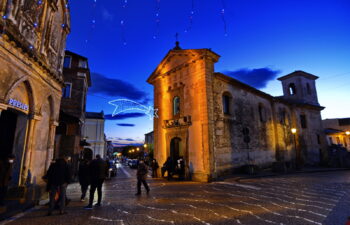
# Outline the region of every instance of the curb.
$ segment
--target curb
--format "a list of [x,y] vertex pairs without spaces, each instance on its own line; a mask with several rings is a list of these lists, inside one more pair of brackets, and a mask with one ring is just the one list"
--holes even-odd
[[262,175],[257,175],[246,177],[239,177],[233,180],[236,182],[240,182],[242,180],[246,180],[259,178],[270,177],[284,176],[289,175],[302,174],[315,173],[330,172],[345,171],[350,170],[350,168],[339,168],[337,169],[332,169],[318,170],[302,171],[298,171],[283,173],[278,173]]

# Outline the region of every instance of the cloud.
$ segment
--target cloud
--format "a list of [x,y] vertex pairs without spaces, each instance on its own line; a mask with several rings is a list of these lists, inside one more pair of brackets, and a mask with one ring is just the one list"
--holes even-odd
[[114,17],[115,16],[111,14],[106,8],[102,8],[102,18],[107,21],[113,21]]
[[116,125],[124,127],[134,127],[135,125],[136,124],[123,123],[119,123]]
[[281,71],[277,70],[272,70],[271,68],[265,67],[266,68],[249,69],[245,68],[234,71],[224,71],[223,73],[234,78],[243,82],[258,89],[264,88],[266,87],[268,82],[275,79],[276,77]]
[[130,138],[124,138],[114,137],[110,137],[109,140],[111,140],[113,144],[114,147],[120,147],[125,146],[132,145],[136,146],[143,145],[143,141],[141,140],[137,140]]
[[146,116],[146,114],[142,113],[127,113],[123,114],[119,114],[114,116],[111,115],[113,114],[108,114],[104,115],[105,120],[120,120],[132,118],[137,118]]
[[94,94],[101,94],[106,95],[112,97],[119,97],[126,98],[131,100],[144,102],[149,100],[146,92],[142,91],[137,88],[132,84],[122,80],[118,79],[109,78],[103,75],[96,73],[91,73],[92,85],[91,89],[90,87],[89,89],[89,93]]

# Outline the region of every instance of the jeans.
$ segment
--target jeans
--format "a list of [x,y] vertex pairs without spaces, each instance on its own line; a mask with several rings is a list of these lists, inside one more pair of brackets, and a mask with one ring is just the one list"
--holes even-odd
[[58,191],[59,191],[59,201],[58,199],[59,204],[59,208],[61,212],[64,210],[66,198],[66,194],[67,184],[63,184],[61,185],[52,185],[50,188],[50,197],[49,208],[49,212],[51,212],[54,210],[55,204],[55,196]]
[[147,192],[149,192],[149,190],[150,190],[148,185],[144,177],[145,176],[138,176],[137,179],[137,193],[141,193],[141,183],[143,184]]
[[94,198],[94,194],[97,187],[98,199],[98,204],[101,204],[102,196],[102,185],[104,181],[104,179],[98,179],[96,180],[95,180],[91,182],[90,193],[89,205],[92,205],[93,203]]
[[84,199],[86,195],[89,184],[81,184],[81,193],[82,191],[81,199]]

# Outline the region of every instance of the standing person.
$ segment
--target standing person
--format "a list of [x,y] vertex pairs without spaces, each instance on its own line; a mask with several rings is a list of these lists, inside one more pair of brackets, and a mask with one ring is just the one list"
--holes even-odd
[[11,179],[13,165],[15,157],[11,154],[4,159],[1,159],[0,162],[0,206],[4,206],[4,202],[6,195],[8,187],[9,182]]
[[47,186],[48,191],[49,189],[50,195],[49,193],[50,198],[48,216],[50,216],[55,206],[55,197],[58,191],[59,195],[59,205],[60,215],[65,214],[64,208],[66,204],[66,190],[69,183],[71,179],[70,169],[67,163],[68,159],[69,158],[65,157],[63,158],[59,158],[56,162],[51,164],[47,172],[46,176],[48,181]]
[[151,164],[152,170],[152,176],[153,178],[157,178],[158,177],[157,174],[157,170],[159,167],[158,163],[156,159],[153,159]]
[[92,209],[93,202],[94,198],[94,194],[97,188],[98,198],[98,202],[94,205],[97,206],[101,206],[102,194],[102,185],[105,179],[108,174],[108,167],[106,161],[102,160],[100,154],[96,155],[96,159],[91,162],[89,167],[90,175],[90,179],[91,183],[90,192],[89,204],[84,208],[87,209]]
[[179,180],[184,180],[185,172],[185,166],[183,157],[181,155],[177,161],[177,165],[179,177]]
[[85,198],[88,187],[90,184],[90,175],[89,164],[89,160],[85,159],[83,159],[79,165],[79,169],[78,174],[79,182],[81,186],[81,193],[82,191],[81,200],[82,202],[85,201]]
[[146,181],[147,174],[148,172],[148,168],[146,164],[145,164],[143,159],[140,159],[137,170],[137,193],[134,195],[141,195],[141,184],[142,182],[147,192],[147,194],[149,193],[150,189]]

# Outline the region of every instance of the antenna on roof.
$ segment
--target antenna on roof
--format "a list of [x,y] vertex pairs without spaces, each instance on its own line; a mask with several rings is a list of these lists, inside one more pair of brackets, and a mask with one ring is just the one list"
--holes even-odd
[[175,41],[176,46],[172,49],[175,50],[181,50],[181,46],[180,48],[178,38],[179,34],[177,33],[175,34],[176,42]]

